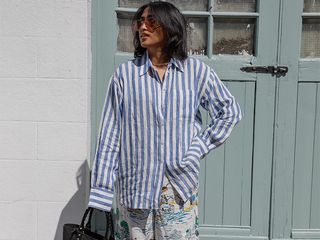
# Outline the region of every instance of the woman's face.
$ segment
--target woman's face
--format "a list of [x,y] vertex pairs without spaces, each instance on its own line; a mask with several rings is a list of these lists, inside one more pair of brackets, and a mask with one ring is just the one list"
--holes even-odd
[[149,7],[146,7],[142,14],[140,21],[138,25],[138,29],[140,42],[142,47],[149,49],[154,48],[162,48],[165,44],[166,40],[166,36],[165,31],[162,26],[159,25],[154,19],[154,18],[149,11]]

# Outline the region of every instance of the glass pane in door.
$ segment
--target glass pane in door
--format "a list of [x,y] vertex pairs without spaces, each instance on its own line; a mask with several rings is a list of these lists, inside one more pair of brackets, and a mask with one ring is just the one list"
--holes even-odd
[[225,18],[219,18],[214,20],[213,43],[213,54],[221,54],[244,55],[254,55],[254,39],[255,19],[239,19],[233,18],[235,19]]
[[179,10],[184,11],[188,10],[195,11],[207,11],[208,7],[208,0],[191,0],[193,1],[187,0],[169,0],[171,1],[166,1],[175,5]]
[[131,22],[132,16],[128,14],[123,13],[119,14],[118,15],[118,19],[117,17],[119,30],[117,41],[117,49],[118,51],[127,52],[134,52],[133,41],[133,35],[131,26]]
[[304,6],[303,11],[306,12],[320,12],[320,0],[304,0]]
[[118,6],[121,7],[134,8],[138,8],[143,5],[151,1],[147,0],[118,0]]
[[308,57],[319,57],[320,55],[320,19],[310,19],[306,18],[308,19],[303,19],[302,31],[301,48],[301,57],[305,58]]
[[233,12],[255,12],[256,10],[256,1],[254,0],[214,0],[214,4],[213,9],[215,12],[224,12],[224,11],[228,12],[232,11]]
[[207,18],[187,18],[188,25],[187,30],[187,34],[188,52],[190,56],[190,54],[197,55],[204,55],[206,52],[207,32]]
[[[185,11],[183,10],[203,11],[207,11],[208,7],[208,0],[195,0],[191,1],[187,0],[171,0],[167,2],[169,2],[175,5],[180,10]],[[122,7],[133,8],[137,8],[145,4],[150,2],[152,0],[118,0],[118,6]]]

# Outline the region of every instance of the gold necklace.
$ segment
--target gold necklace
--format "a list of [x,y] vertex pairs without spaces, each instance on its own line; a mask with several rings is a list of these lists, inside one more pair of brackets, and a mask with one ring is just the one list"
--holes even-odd
[[158,67],[164,66],[167,66],[168,65],[168,61],[167,63],[155,64],[152,65]]

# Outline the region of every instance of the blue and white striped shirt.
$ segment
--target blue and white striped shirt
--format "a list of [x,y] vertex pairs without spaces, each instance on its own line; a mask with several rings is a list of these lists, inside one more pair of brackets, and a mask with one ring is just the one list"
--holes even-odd
[[[100,124],[100,131],[91,177],[91,187],[88,206],[102,210],[110,211],[114,195],[115,184],[118,180],[118,187],[120,203],[130,208],[153,209],[159,208],[162,185],[165,172],[173,186],[184,201],[188,201],[193,189],[198,188],[198,182],[200,161],[211,150],[222,144],[229,136],[233,128],[242,118],[241,109],[234,97],[218,77],[212,68],[196,58],[188,57],[184,62],[172,57],[162,82],[154,69],[146,51],[143,56],[119,65],[109,82]],[[211,121],[201,133],[202,120],[199,108],[200,105],[209,112]]]

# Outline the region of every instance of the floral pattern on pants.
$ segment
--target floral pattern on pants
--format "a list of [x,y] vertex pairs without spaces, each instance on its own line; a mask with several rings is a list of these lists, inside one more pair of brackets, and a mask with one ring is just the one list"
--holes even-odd
[[133,239],[141,240],[144,239],[154,239],[158,240],[167,239],[181,240],[186,239],[199,239],[198,224],[198,190],[193,191],[191,198],[185,203],[183,201],[165,176],[161,196],[160,209],[131,209],[121,205],[117,205],[115,217],[115,235],[116,239],[126,240]]

